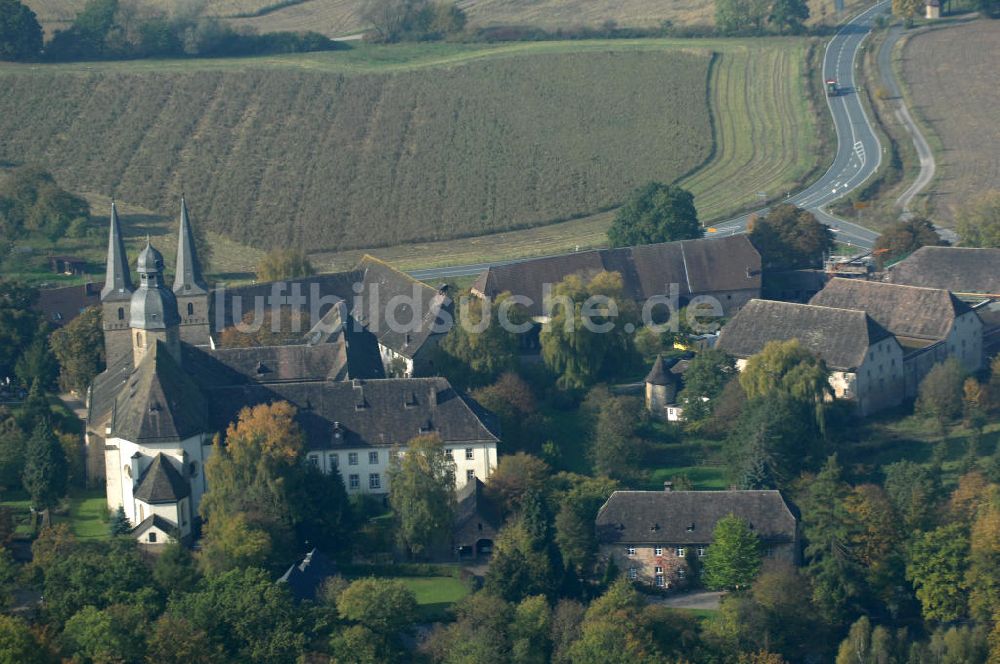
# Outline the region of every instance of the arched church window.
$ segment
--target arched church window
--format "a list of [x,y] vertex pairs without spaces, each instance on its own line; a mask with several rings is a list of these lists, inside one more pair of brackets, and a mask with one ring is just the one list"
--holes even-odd
[[124,309],[123,307],[119,307],[117,311],[117,318],[119,321],[124,320]]
[[198,470],[198,466],[197,461],[192,461],[189,465],[189,474],[191,478],[197,477]]
[[143,346],[142,335],[141,337],[141,332],[136,332],[136,345],[141,348]]
[[189,316],[193,316],[194,314],[194,308],[193,303],[187,303],[187,315]]

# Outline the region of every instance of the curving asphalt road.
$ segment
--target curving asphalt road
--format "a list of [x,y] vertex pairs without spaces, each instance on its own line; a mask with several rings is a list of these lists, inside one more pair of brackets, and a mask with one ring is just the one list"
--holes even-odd
[[[877,17],[891,11],[891,0],[882,0],[860,13],[844,24],[827,45],[823,66],[823,80],[836,79],[842,91],[838,96],[826,98],[836,127],[838,146],[834,160],[826,173],[805,189],[787,198],[788,202],[809,210],[834,230],[839,241],[864,249],[871,249],[879,234],[862,226],[836,217],[825,211],[824,207],[862,186],[878,169],[882,159],[882,147],[856,89],[856,62]],[[421,281],[479,274],[490,266],[521,261],[494,262],[410,271],[411,276]],[[750,217],[766,213],[767,207],[714,225],[714,236],[726,236],[745,232]]]

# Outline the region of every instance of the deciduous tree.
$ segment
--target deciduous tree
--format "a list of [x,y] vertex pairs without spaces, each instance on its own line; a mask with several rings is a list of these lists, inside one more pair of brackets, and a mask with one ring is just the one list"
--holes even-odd
[[783,270],[806,268],[819,266],[824,256],[832,250],[834,245],[833,234],[827,226],[818,221],[812,213],[790,204],[780,204],[771,209],[767,215],[752,222],[749,237],[761,255],[765,268]]
[[915,217],[910,219],[893,223],[876,240],[873,251],[876,260],[881,267],[892,264],[901,260],[921,247],[926,246],[941,246],[947,244],[937,232],[930,220],[922,217]]
[[511,455],[501,456],[496,469],[488,479],[487,487],[491,495],[495,496],[508,513],[518,511],[526,495],[530,493],[539,494],[544,493],[551,471],[548,465],[540,458],[521,452]]
[[957,230],[964,246],[994,248],[1000,247],[1000,190],[994,190],[982,194],[972,200],[960,210],[957,220]]
[[0,0],[0,60],[27,60],[36,58],[41,51],[43,40],[43,32],[35,14],[30,8],[18,0]]
[[707,418],[712,413],[712,400],[719,396],[727,383],[736,373],[734,359],[722,351],[714,349],[708,349],[697,354],[690,362],[684,374],[684,387],[678,396],[678,401],[684,404],[684,417],[687,422],[699,422]]
[[397,524],[397,542],[412,555],[421,556],[433,549],[450,531],[454,519],[455,501],[455,464],[451,456],[445,454],[440,438],[434,435],[416,437],[407,444],[406,450],[393,458],[389,472],[390,489],[389,502],[393,509]]
[[730,514],[717,522],[713,531],[712,542],[704,558],[704,584],[714,590],[737,590],[748,587],[756,576],[761,566],[761,545],[759,537],[751,530],[746,520]]
[[586,285],[578,275],[569,275],[553,288],[550,308],[550,319],[540,333],[542,358],[546,366],[559,377],[558,382],[561,387],[575,389],[588,387],[603,377],[611,376],[632,361],[632,334],[638,321],[635,303],[625,297],[622,276],[615,272],[603,272],[598,274]]
[[269,282],[294,279],[315,274],[315,270],[308,258],[302,251],[294,249],[276,249],[267,253],[258,264],[256,271],[258,281]]
[[292,533],[294,510],[288,491],[289,476],[302,471],[303,434],[295,419],[296,409],[286,401],[243,408],[236,421],[227,428],[224,445],[218,438],[204,469],[211,490],[205,494],[199,510],[206,522],[202,562],[206,569],[228,569],[233,565],[261,564],[263,556],[291,557],[295,549]]
[[62,389],[75,391],[83,394],[97,375],[105,368],[105,351],[102,327],[102,315],[99,307],[89,307],[77,317],[51,335],[50,344],[60,367],[59,383]]
[[601,404],[594,430],[590,453],[595,471],[600,474],[620,480],[631,479],[637,475],[642,457],[643,445],[636,434],[638,426],[642,419],[642,406],[638,399],[627,397],[611,397]]
[[508,452],[521,451],[537,454],[544,443],[545,419],[538,410],[537,398],[531,386],[517,374],[510,372],[504,374],[493,384],[475,391],[471,394],[478,402],[499,417],[505,448]]
[[948,622],[958,620],[967,614],[967,589],[965,577],[968,565],[969,540],[967,524],[953,523],[918,535],[912,543],[907,554],[906,577],[912,583],[921,605],[924,618],[929,621]]
[[6,615],[0,614],[0,662],[15,664],[45,664],[51,660],[48,655],[43,649],[26,623],[17,618]]
[[401,630],[412,624],[416,619],[417,602],[413,593],[399,580],[370,577],[352,582],[337,598],[337,609],[342,618],[365,626],[382,636],[395,636]]
[[692,194],[678,186],[651,182],[634,191],[624,206],[620,208],[607,234],[612,246],[622,247],[700,238],[704,233],[699,223]]
[[802,0],[774,0],[768,18],[770,24],[777,27],[780,33],[797,32],[801,30],[805,21],[810,17],[810,11],[807,3]]
[[505,293],[489,303],[475,297],[460,298],[457,319],[440,344],[440,356],[434,364],[452,383],[460,387],[480,386],[496,381],[501,374],[507,376],[518,367],[518,336],[501,325],[501,307],[507,313],[510,323],[516,325],[524,321],[523,312],[517,307],[508,307],[502,303],[510,296]]
[[963,410],[963,386],[967,373],[957,359],[951,357],[935,365],[920,383],[915,410],[926,417],[935,421],[942,432],[948,424],[961,417]]

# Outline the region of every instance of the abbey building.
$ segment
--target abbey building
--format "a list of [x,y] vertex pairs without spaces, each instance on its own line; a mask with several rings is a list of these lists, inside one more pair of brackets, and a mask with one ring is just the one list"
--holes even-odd
[[[173,538],[188,539],[196,532],[199,504],[208,487],[203,470],[215,436],[224,432],[244,407],[284,400],[295,406],[307,443],[306,461],[328,473],[339,472],[349,493],[387,493],[391,454],[405,452],[406,443],[418,435],[438,435],[456,464],[457,490],[472,480],[485,481],[496,467],[500,431],[495,416],[433,373],[433,348],[444,334],[439,324],[449,306],[446,288],[433,289],[370,257],[352,271],[226,290],[210,290],[202,276],[188,210],[182,199],[173,285],[168,287],[163,256],[148,241],[136,261],[138,280],[134,282],[115,205],[111,211],[106,281],[101,293],[107,370],[96,378],[88,395],[87,441],[89,478],[105,482],[109,509],[123,507],[140,542],[159,543]],[[249,325],[276,318],[296,323],[303,312],[311,313],[300,335],[277,345],[219,348],[222,330],[237,324]],[[407,325],[387,325],[384,314]],[[403,303],[390,313],[385,305]]]

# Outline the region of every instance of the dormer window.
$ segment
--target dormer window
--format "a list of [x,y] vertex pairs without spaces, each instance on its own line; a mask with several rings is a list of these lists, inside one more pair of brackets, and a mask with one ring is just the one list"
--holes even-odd
[[424,434],[432,432],[434,429],[433,423],[428,419],[424,424],[419,427],[419,433]]
[[655,532],[659,531],[660,527],[658,523],[654,523],[650,528],[650,532]]
[[687,532],[694,532],[696,527],[694,522],[692,522],[686,527]]

